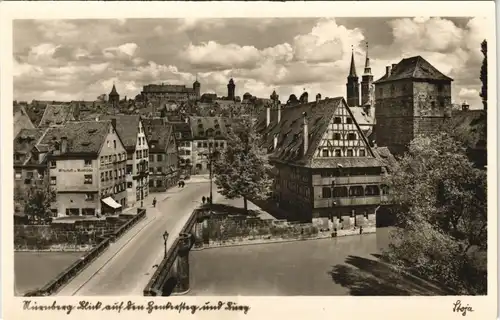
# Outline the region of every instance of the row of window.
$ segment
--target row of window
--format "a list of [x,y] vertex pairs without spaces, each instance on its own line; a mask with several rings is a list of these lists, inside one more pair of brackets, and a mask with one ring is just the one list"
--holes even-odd
[[[144,145],[146,145],[146,138],[144,137],[139,137],[138,140],[138,144],[139,146]],[[141,130],[141,127],[138,129]]]
[[[186,147],[190,148],[191,147],[191,143],[188,141],[180,141],[182,142],[178,142],[177,145],[179,147]],[[181,136],[177,137],[179,139],[182,137],[179,137]]]
[[389,193],[388,187],[386,185],[382,185],[379,189],[379,185],[368,185],[364,187],[362,186],[341,186],[332,188],[330,187],[322,187],[322,198],[339,198],[352,197],[373,196],[377,196],[381,194],[385,195]]
[[[333,124],[334,123],[335,124],[342,124],[342,117],[336,117],[335,116]],[[353,124],[353,119],[349,117],[346,117],[346,124]]]
[[163,167],[149,167],[149,172],[152,174],[160,174],[164,173]]
[[346,168],[324,169],[319,171],[321,177],[341,177],[356,176],[377,175],[381,175],[381,167],[367,167],[365,168]]
[[358,138],[357,134],[353,132],[345,134],[337,133],[339,132],[334,132],[332,136],[332,139],[335,140],[348,140],[352,141],[353,140],[357,140]]
[[100,179],[101,177],[101,181],[106,181],[121,178],[125,176],[125,169],[123,168],[119,169],[118,169],[102,172],[101,171]]
[[221,147],[219,148],[224,148],[225,145],[224,142],[220,141],[222,142],[214,142],[212,145],[212,142],[197,142],[197,147],[200,148],[210,148],[214,147],[216,148]]
[[[15,180],[21,180],[22,178],[22,169],[15,169]],[[34,172],[32,171],[26,171],[26,175],[25,179],[30,180],[34,178]],[[37,174],[37,178],[38,180],[42,180],[44,177],[44,175],[38,172]]]
[[102,189],[101,192],[101,197],[105,197],[109,195],[120,193],[120,192],[125,191],[126,187],[126,183],[124,182],[122,183],[120,183],[112,187]]
[[147,149],[143,149],[145,150],[137,150],[136,153],[136,159],[148,158],[149,156],[149,150]]
[[366,155],[366,150],[364,149],[348,149],[343,152],[343,150],[341,149],[336,149],[332,150],[328,149],[320,149],[322,148],[318,149],[318,156],[321,157],[354,157],[358,156],[361,157],[365,157]]
[[[92,184],[93,182],[93,178],[91,174],[85,175],[84,176],[84,184]],[[51,177],[50,178],[50,185],[56,185],[57,183],[57,177],[53,176]]]
[[[444,86],[443,84],[439,84],[437,87],[438,92],[440,93],[444,90]],[[396,89],[396,85],[392,84],[394,85],[391,85],[390,90],[391,94],[394,94]],[[401,88],[403,92],[407,90],[408,86],[405,84],[403,84]],[[383,92],[383,88],[379,88],[378,90],[380,95],[382,95],[384,91]]]
[[153,154],[149,155],[149,161],[151,162],[155,162],[155,155],[156,157],[156,161],[159,162],[163,161],[163,156],[162,154],[158,154],[156,155]]
[[[128,157],[126,153],[125,152],[123,153],[110,155],[102,156],[100,158],[100,166],[117,162],[125,161]],[[84,160],[85,162],[85,166],[91,166],[92,162],[92,160]]]

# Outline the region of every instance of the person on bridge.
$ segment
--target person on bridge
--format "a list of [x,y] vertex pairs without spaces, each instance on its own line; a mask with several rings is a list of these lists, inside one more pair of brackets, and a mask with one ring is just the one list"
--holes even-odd
[[202,203],[205,204],[206,200],[207,200],[205,196],[203,196],[202,199]]
[[154,198],[153,201],[153,207],[157,206],[156,205],[156,198]]
[[184,188],[185,184],[185,182],[183,181],[181,181],[181,187]]
[[178,186],[180,189],[181,185],[181,181],[178,182]]

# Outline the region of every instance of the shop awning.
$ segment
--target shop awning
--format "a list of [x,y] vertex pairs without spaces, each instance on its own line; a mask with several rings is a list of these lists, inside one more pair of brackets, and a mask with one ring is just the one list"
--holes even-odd
[[121,204],[117,203],[113,198],[109,197],[102,199],[102,201],[107,205],[114,209],[117,209],[121,207]]

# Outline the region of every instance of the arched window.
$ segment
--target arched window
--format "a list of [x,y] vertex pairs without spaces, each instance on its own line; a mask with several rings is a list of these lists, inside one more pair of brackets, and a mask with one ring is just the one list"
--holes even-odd
[[331,198],[331,188],[329,187],[323,187],[322,190],[322,198]]
[[366,152],[365,149],[360,149],[359,152],[359,156],[361,157],[365,157],[366,156]]
[[369,196],[374,195],[380,195],[380,191],[378,186],[376,185],[367,185],[365,188],[365,195]]
[[341,151],[341,149],[336,149],[335,152],[335,157],[341,157],[342,156]]
[[349,196],[351,197],[364,196],[364,190],[362,186],[351,186],[349,189]]
[[354,155],[353,154],[353,150],[352,149],[348,149],[347,152],[347,157],[353,157]]
[[329,153],[327,149],[323,149],[322,152],[322,157],[329,157]]

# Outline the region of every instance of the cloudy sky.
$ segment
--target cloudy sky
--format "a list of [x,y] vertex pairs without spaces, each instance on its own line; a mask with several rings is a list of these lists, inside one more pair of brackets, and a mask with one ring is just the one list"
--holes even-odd
[[224,97],[227,93],[227,82],[232,76],[236,84],[236,94],[241,96],[246,92],[261,97],[268,97],[274,88],[284,101],[291,93],[302,94],[304,87],[312,96],[320,92],[324,97],[345,96],[345,86],[352,46],[354,47],[358,77],[363,73],[366,40],[368,43],[373,72],[376,80],[384,74],[386,65],[399,62],[403,57],[421,55],[441,71],[454,79],[452,92],[455,103],[466,100],[474,107],[481,108],[478,94],[481,84],[478,78],[482,57],[480,43],[485,35],[485,25],[482,18],[340,18],[218,19],[202,20],[168,19],[93,20],[18,20],[14,22],[14,99],[28,101],[33,99],[54,100],[92,100],[102,93],[109,93],[114,82],[121,96],[136,97],[144,84],[166,82],[191,85],[197,74],[203,92],[214,92]]

